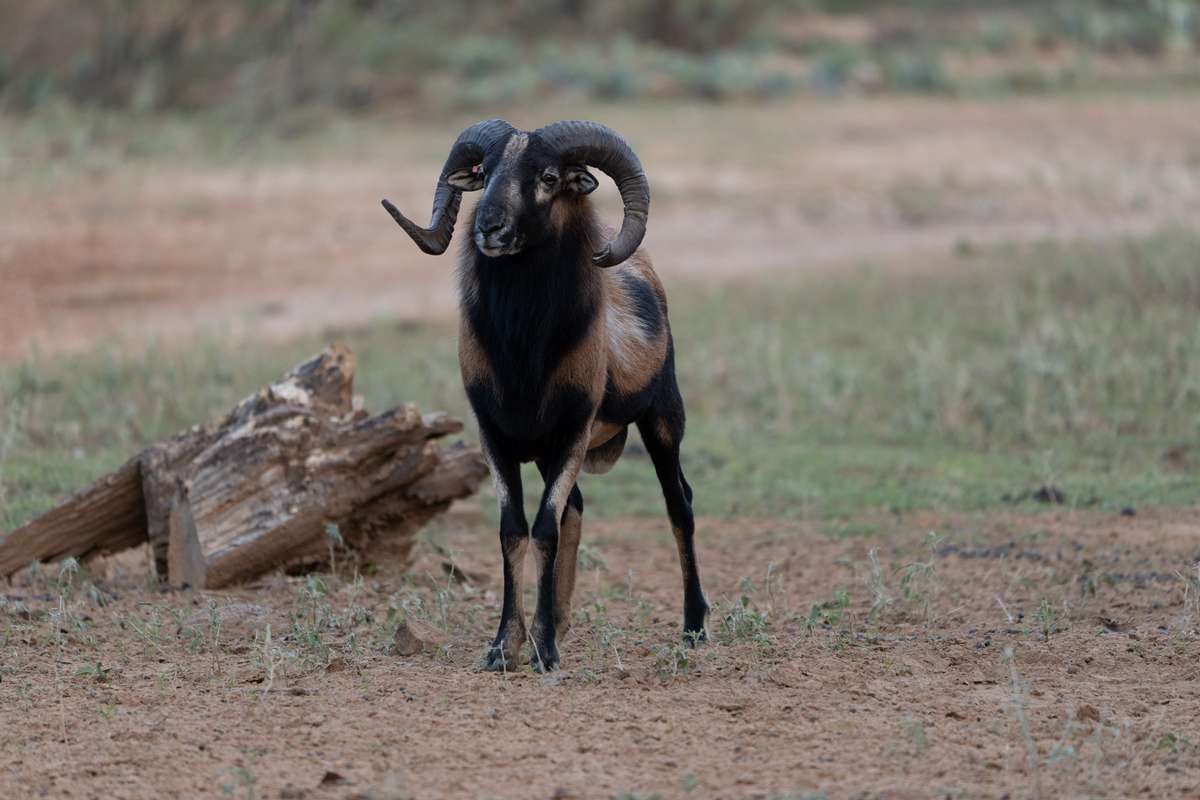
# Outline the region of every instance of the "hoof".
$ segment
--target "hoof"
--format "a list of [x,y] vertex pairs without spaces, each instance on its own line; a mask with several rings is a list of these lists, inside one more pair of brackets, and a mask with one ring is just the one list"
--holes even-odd
[[706,622],[710,608],[705,600],[695,603],[685,602],[685,608],[682,637],[685,644],[692,647],[705,643],[707,639]]
[[559,668],[559,657],[556,649],[553,645],[549,646],[541,645],[535,649],[530,658],[530,665],[535,672],[542,673],[550,672]]
[[504,652],[503,648],[494,646],[489,648],[485,655],[484,664],[485,671],[511,671],[516,669],[519,665],[517,657]]

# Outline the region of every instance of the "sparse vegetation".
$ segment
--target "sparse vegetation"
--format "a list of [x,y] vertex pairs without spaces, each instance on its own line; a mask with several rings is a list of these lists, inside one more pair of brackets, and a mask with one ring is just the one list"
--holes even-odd
[[850,604],[849,594],[843,590],[838,590],[833,593],[832,599],[812,605],[809,615],[805,621],[806,629],[810,634],[818,627],[822,626],[829,629],[836,629],[839,625],[846,610]]
[[719,640],[729,643],[748,642],[763,647],[771,645],[771,641],[768,631],[768,618],[766,614],[758,610],[749,596],[743,593],[738,600],[730,604],[724,613],[718,612],[720,620],[720,629]]
[[901,724],[904,735],[907,740],[911,755],[918,757],[924,754],[929,745],[926,729],[923,721],[907,714]]
[[252,800],[256,797],[255,790],[256,779],[253,773],[246,766],[235,766],[223,770],[225,776],[221,783],[221,790],[223,795],[231,797],[239,797],[245,800]]
[[1053,607],[1046,598],[1042,598],[1038,608],[1034,615],[1034,620],[1038,624],[1039,630],[1042,635],[1043,640],[1048,642],[1052,633],[1054,632],[1057,618],[1057,613]]
[[1156,744],[1157,749],[1166,750],[1173,752],[1183,749],[1189,749],[1193,747],[1192,743],[1187,737],[1177,735],[1173,733],[1167,733],[1160,738]]
[[691,667],[691,650],[683,645],[676,643],[659,647],[656,652],[655,667],[661,680],[666,681],[671,681],[678,677],[686,677]]
[[900,588],[904,601],[921,608],[921,617],[927,624],[931,621],[933,604],[938,591],[937,568],[937,554],[941,538],[934,532],[930,532],[926,538],[925,545],[927,560],[910,562],[900,569]]
[[1009,646],[1003,652],[1003,659],[1009,671],[1009,687],[1008,710],[1011,715],[1020,746],[1024,748],[1026,757],[1026,768],[1032,775],[1033,797],[1040,799],[1042,795],[1042,780],[1040,766],[1041,761],[1039,748],[1032,734],[1027,709],[1027,700],[1030,689],[1021,679],[1017,670],[1014,650]]
[[894,599],[889,592],[884,582],[883,569],[879,561],[876,548],[871,548],[868,554],[870,570],[867,580],[872,599],[870,610],[871,617],[873,618],[893,605]]
[[1200,562],[1196,562],[1187,572],[1177,571],[1176,574],[1183,585],[1183,605],[1184,613],[1190,622],[1200,613]]

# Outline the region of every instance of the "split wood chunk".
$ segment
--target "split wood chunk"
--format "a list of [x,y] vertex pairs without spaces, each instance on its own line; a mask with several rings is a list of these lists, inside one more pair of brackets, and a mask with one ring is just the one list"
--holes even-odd
[[[463,429],[460,422],[443,414],[422,414],[410,404],[373,416],[355,407],[353,398],[354,356],[346,347],[333,346],[245,400],[219,420],[148,448],[116,471],[0,541],[0,575],[8,575],[33,562],[104,554],[150,542],[159,576],[177,587],[216,588],[250,580],[273,569],[306,567],[327,561],[332,544],[366,561],[396,560],[407,563],[414,533],[456,499],[473,494],[488,472],[478,450],[462,446],[440,449],[435,440]],[[334,525],[339,537],[328,536]]]

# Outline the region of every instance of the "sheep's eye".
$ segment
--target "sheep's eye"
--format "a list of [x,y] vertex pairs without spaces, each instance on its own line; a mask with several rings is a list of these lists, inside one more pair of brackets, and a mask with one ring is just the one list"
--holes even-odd
[[547,172],[542,174],[541,179],[542,183],[547,186],[553,186],[558,180],[558,175],[552,172]]

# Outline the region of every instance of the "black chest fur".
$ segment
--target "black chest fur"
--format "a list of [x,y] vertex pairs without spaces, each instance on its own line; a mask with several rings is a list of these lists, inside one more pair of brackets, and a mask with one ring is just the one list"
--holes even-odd
[[581,389],[551,381],[556,370],[590,332],[601,308],[601,297],[594,284],[586,283],[587,275],[573,260],[562,260],[547,252],[541,259],[527,253],[517,257],[475,258],[464,264],[462,314],[490,364],[491,380],[465,387],[481,426],[519,450],[524,461],[535,458],[549,447],[556,447],[591,417],[593,401]]

